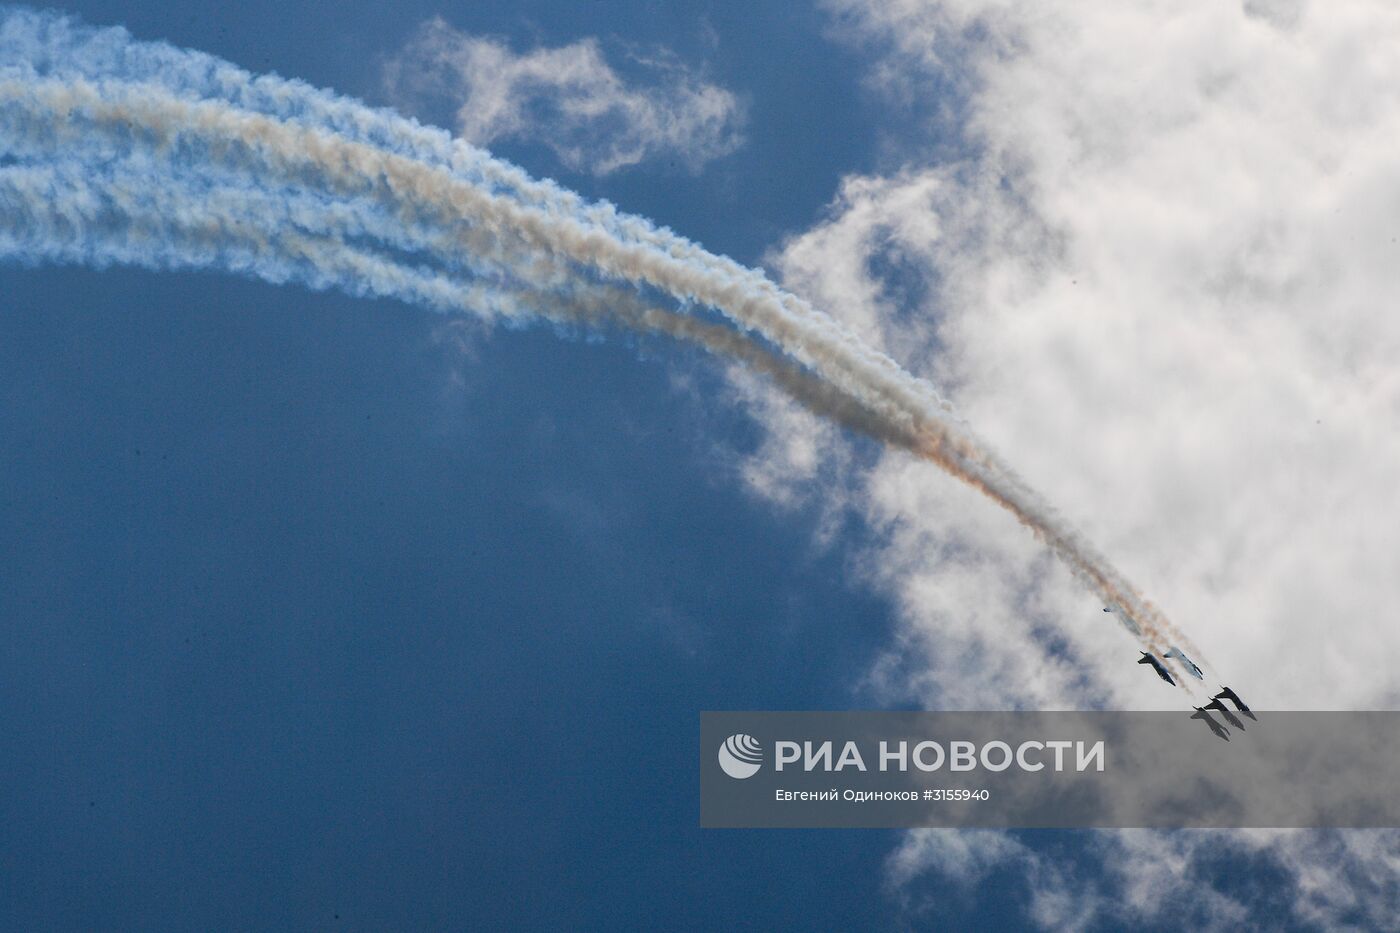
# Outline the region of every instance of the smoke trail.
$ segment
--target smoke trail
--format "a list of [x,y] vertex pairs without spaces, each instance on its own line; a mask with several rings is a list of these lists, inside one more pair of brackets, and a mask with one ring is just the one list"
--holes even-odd
[[380,225],[371,218],[346,216],[339,205],[302,194],[271,197],[265,193],[205,184],[196,189],[176,181],[151,189],[147,173],[109,166],[99,174],[84,164],[72,163],[0,168],[0,254],[101,267],[118,263],[160,270],[215,267],[236,270],[276,284],[294,282],[313,289],[334,288],[356,295],[392,298],[444,311],[495,315],[505,321],[544,318],[566,326],[617,326],[689,342],[714,355],[731,359],[771,379],[786,393],[813,412],[888,444],[915,451],[919,439],[890,430],[871,412],[797,366],[730,329],[645,303],[633,292],[602,286],[575,290],[567,300],[545,292],[515,291],[457,280],[438,271],[407,265],[390,253],[349,245],[347,238]]
[[[1084,584],[1115,606],[1154,650],[1170,640],[1199,653],[1155,608],[959,421],[930,385],[863,343],[833,319],[762,276],[608,205],[595,205],[402,118],[289,81],[256,78],[208,56],[131,40],[123,30],[88,30],[54,17],[11,12],[0,23],[0,157],[15,160],[7,174],[64,158],[84,171],[116,161],[132,176],[101,196],[103,224],[69,224],[67,240],[54,233],[55,223],[0,241],[4,253],[22,259],[141,262],[140,254],[170,264],[203,265],[362,293],[389,294],[419,303],[515,319],[533,313],[559,320],[610,320],[685,337],[758,366],[822,412],[932,461],[1008,510],[1050,548]],[[716,310],[740,329],[734,332],[645,306],[638,299],[647,290]],[[161,220],[167,213],[190,220],[191,204],[172,197],[220,184],[222,215],[183,226]],[[93,244],[126,223],[142,240],[105,253]],[[171,196],[158,210],[139,189],[171,184]],[[802,366],[773,366],[767,344]],[[75,208],[64,197],[54,222]],[[268,209],[283,198],[289,210]]]

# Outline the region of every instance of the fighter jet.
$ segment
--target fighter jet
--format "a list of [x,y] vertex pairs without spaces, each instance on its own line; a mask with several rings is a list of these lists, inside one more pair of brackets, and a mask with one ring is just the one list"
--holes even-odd
[[1202,708],[1206,710],[1215,710],[1219,712],[1231,726],[1242,731],[1245,729],[1242,721],[1237,717],[1218,699],[1214,699]]
[[1168,670],[1157,657],[1143,650],[1142,656],[1137,663],[1142,664],[1150,664],[1156,672],[1163,680],[1176,687],[1176,682]]
[[1240,712],[1251,719],[1257,721],[1257,717],[1232,689],[1222,686],[1220,692],[1211,699],[1218,701],[1223,698],[1228,700],[1235,705]]
[[1201,719],[1207,723],[1215,735],[1225,741],[1229,741],[1228,730],[1215,721],[1207,711],[1200,707],[1193,707],[1197,711],[1189,718],[1196,719]]
[[1170,658],[1175,658],[1182,662],[1188,673],[1200,680],[1204,679],[1202,671],[1199,668],[1180,648],[1173,646],[1165,653],[1165,657]]
[[1103,607],[1103,612],[1108,613],[1116,614],[1119,621],[1129,632],[1135,635],[1141,635],[1141,630],[1137,625],[1127,614],[1120,612],[1116,606]]

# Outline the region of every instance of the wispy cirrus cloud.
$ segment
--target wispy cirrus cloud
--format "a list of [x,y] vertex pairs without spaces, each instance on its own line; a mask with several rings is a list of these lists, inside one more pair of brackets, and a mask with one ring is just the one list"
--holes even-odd
[[501,39],[464,33],[435,16],[420,27],[404,49],[384,63],[383,78],[387,93],[403,107],[446,101],[455,109],[456,131],[468,141],[485,147],[499,140],[525,140],[547,146],[565,166],[575,171],[603,175],[653,159],[671,159],[693,171],[738,149],[743,143],[744,105],[738,95],[709,81],[666,50],[628,53],[628,66],[644,80],[632,80],[610,64],[598,40],[590,37],[567,45],[517,52]]

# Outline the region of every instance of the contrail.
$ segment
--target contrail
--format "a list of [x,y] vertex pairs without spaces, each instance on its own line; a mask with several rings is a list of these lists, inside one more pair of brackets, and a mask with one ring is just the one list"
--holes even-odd
[[[368,294],[511,320],[535,316],[577,323],[615,323],[687,339],[760,369],[814,410],[935,463],[1006,509],[1040,539],[1154,651],[1175,643],[1200,654],[1162,614],[981,441],[931,386],[861,341],[838,321],[753,271],[641,219],[580,197],[406,119],[288,80],[256,77],[209,56],[131,39],[123,29],[89,29],[57,16],[12,11],[0,18],[0,252],[21,261],[124,262],[158,267],[199,266]],[[714,310],[738,329],[725,328],[656,307],[663,299]],[[35,202],[44,167],[50,167],[48,208]]]

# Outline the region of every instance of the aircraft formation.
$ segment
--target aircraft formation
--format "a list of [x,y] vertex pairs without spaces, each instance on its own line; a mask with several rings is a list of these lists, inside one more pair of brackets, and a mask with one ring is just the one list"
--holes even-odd
[[[1211,713],[1216,712],[1234,728],[1244,732],[1245,726],[1238,713],[1252,721],[1257,721],[1257,717],[1232,689],[1222,685],[1220,692],[1213,696],[1211,702],[1203,706],[1195,706],[1191,718],[1203,720],[1217,737],[1229,742],[1229,729],[1214,718]],[[1162,680],[1173,686],[1178,686],[1176,678],[1163,659],[1172,659],[1178,661],[1186,672],[1198,680],[1204,680],[1204,673],[1179,647],[1171,646],[1160,659],[1154,654],[1143,650],[1137,663],[1149,665]],[[1226,699],[1235,707],[1233,711],[1224,704]],[[1114,611],[1112,607],[1105,607],[1103,611],[1110,614]]]
[[1203,720],[1217,737],[1229,742],[1228,729],[1213,718],[1210,711],[1216,711],[1236,729],[1244,731],[1243,721],[1223,703],[1223,699],[1229,699],[1239,713],[1253,721],[1257,721],[1257,717],[1238,697],[1230,688],[1222,687],[1222,691],[1212,698],[1212,702],[1202,707],[1198,705],[1190,718]]

